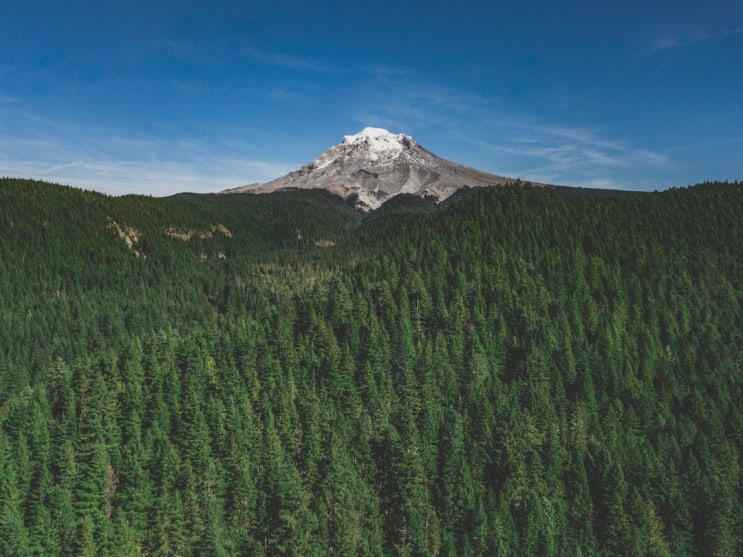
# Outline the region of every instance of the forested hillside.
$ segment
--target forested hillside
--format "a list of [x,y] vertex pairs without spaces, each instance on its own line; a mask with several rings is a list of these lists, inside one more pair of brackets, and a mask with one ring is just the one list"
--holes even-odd
[[252,196],[111,197],[46,183],[3,179],[0,190],[0,555],[302,555],[743,555],[743,187],[739,184],[707,184],[653,194],[564,196],[523,185],[485,189],[438,209],[402,198],[366,217],[327,193],[311,191]]

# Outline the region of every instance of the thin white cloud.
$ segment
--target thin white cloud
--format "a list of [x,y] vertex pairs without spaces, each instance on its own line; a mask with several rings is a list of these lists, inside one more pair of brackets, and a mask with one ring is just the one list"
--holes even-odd
[[165,39],[160,42],[160,48],[169,55],[195,66],[212,68],[224,66],[230,58],[236,54],[250,61],[263,65],[290,70],[295,72],[324,74],[328,75],[342,73],[344,69],[334,64],[304,56],[260,49],[252,46],[231,44],[227,41],[213,41],[209,43],[194,43]]
[[304,72],[326,74],[336,74],[342,72],[341,68],[322,62],[303,57],[281,53],[267,51],[251,48],[244,48],[243,53],[255,61],[262,64],[278,67],[295,71]]
[[216,159],[208,165],[168,160],[139,161],[131,160],[105,160],[83,159],[53,164],[42,161],[25,161],[0,159],[0,176],[27,177],[91,189],[114,195],[133,193],[158,196],[163,196],[183,192],[207,193],[257,182],[265,182],[291,171],[292,166],[262,161],[249,161],[225,159]]
[[[376,74],[372,82],[363,84],[355,96],[354,120],[361,126],[370,125],[384,127],[396,132],[411,133],[428,148],[434,148],[438,155],[498,174],[547,183],[613,188],[638,186],[629,182],[636,176],[651,176],[671,172],[674,166],[668,155],[608,135],[605,131],[589,126],[566,126],[553,124],[532,113],[509,110],[500,106],[498,100],[422,80],[414,75],[401,75],[388,71]],[[427,138],[436,138],[429,145]],[[450,151],[438,150],[441,145]]]
[[497,155],[502,161],[509,161],[513,172],[518,175],[534,181],[593,187],[621,188],[628,184],[618,176],[635,173],[639,170],[652,171],[671,168],[671,160],[661,153],[632,147],[628,142],[607,138],[595,129],[584,127],[568,127],[533,125],[526,122],[519,126],[511,127],[513,134],[501,134],[494,130],[494,137],[498,137],[499,141],[477,141],[478,145]]
[[353,100],[352,112],[354,120],[362,126],[369,125],[379,126],[409,133],[419,130],[437,128],[447,128],[454,129],[464,119],[477,118],[476,112],[489,108],[492,103],[491,99],[478,94],[451,87],[423,79],[414,72],[390,67],[373,67],[368,69],[368,79],[361,80],[351,89],[348,96]]
[[661,52],[689,47],[724,37],[728,37],[738,35],[743,33],[743,26],[729,28],[697,28],[693,30],[685,30],[663,31],[651,38],[650,43],[640,54],[640,57],[651,56]]
[[210,49],[199,43],[179,41],[166,37],[159,40],[159,45],[162,50],[177,58],[195,63],[213,62],[213,56],[209,53]]
[[399,119],[394,118],[389,115],[383,115],[372,112],[368,113],[360,113],[355,116],[354,119],[362,128],[367,126],[378,127],[388,129],[394,132],[398,132],[404,129]]
[[93,189],[111,194],[136,193],[160,196],[186,191],[211,192],[252,183],[269,181],[294,169],[295,165],[256,157],[250,143],[242,139],[237,130],[225,135],[225,140],[212,141],[188,136],[176,136],[169,139],[155,139],[122,135],[116,130],[92,127],[76,128],[30,116],[34,122],[44,124],[31,127],[33,135],[12,134],[0,132],[0,176],[28,177]]

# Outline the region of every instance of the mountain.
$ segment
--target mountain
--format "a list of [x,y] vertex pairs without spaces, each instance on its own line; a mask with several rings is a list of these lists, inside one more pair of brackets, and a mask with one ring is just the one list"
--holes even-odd
[[410,136],[403,134],[393,134],[384,129],[368,127],[356,134],[345,136],[341,143],[330,148],[309,164],[284,176],[264,184],[247,186],[226,190],[221,193],[266,193],[290,189],[325,189],[348,200],[354,200],[356,207],[366,211],[377,209],[387,200],[399,194],[411,194],[441,202],[463,187],[481,187],[516,182],[514,179],[487,173],[440,158],[422,147]]

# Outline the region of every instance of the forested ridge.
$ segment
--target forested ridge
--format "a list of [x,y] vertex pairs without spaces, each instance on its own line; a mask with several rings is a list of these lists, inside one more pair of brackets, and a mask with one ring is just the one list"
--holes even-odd
[[41,182],[1,179],[0,195],[0,555],[584,555],[743,555],[743,372],[743,189],[740,184],[714,183],[639,195],[564,195],[523,185],[483,189],[438,209],[404,197],[365,217],[324,191],[299,191],[253,196],[114,197]]

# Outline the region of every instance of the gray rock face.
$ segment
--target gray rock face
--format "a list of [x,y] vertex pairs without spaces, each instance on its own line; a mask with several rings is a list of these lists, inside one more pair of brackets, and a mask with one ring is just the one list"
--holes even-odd
[[412,137],[402,134],[394,134],[380,128],[366,128],[359,133],[346,137],[340,144],[330,148],[309,164],[285,176],[264,184],[247,186],[226,190],[222,193],[266,193],[280,190],[321,188],[341,196],[345,199],[354,199],[357,208],[368,211],[374,210],[391,197],[403,193],[433,198],[439,203],[464,186],[479,187],[515,182],[513,179],[483,172],[442,159],[421,147]]

